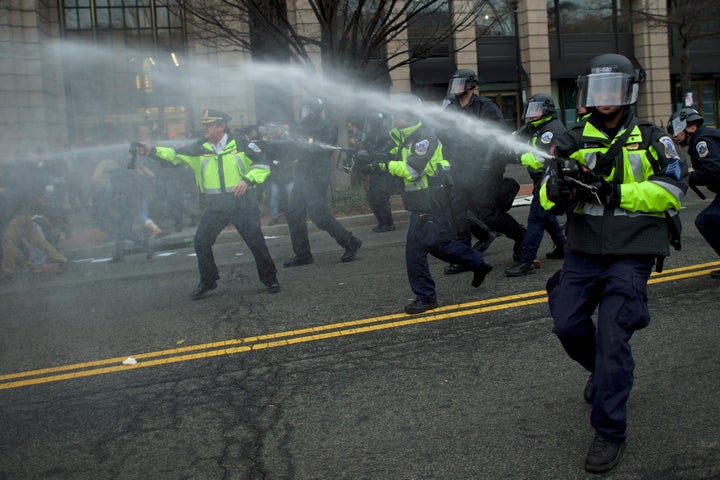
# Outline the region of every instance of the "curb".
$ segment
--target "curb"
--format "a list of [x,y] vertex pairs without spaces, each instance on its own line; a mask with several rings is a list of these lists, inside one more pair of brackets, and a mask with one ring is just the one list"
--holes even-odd
[[[76,260],[82,258],[96,257],[103,258],[112,256],[115,242],[107,239],[100,228],[90,228],[73,232],[73,236],[70,241],[61,243],[60,249],[68,258]],[[182,232],[174,232],[167,236],[154,241],[155,245],[154,250],[167,250],[192,247],[196,226],[184,228]],[[340,217],[336,217],[346,228],[361,227],[376,224],[373,213]],[[520,207],[529,205],[532,191],[532,185],[522,185],[512,207]],[[261,227],[265,236],[278,235],[289,235],[287,223],[272,225],[265,225]],[[216,243],[223,243],[239,241],[236,230],[231,226],[227,226],[219,235]],[[397,222],[405,222],[409,221],[410,212],[404,210],[394,210],[393,216]],[[133,254],[146,253],[146,250],[127,243],[125,251],[128,255]],[[309,233],[315,233],[321,231],[312,222],[307,221]]]

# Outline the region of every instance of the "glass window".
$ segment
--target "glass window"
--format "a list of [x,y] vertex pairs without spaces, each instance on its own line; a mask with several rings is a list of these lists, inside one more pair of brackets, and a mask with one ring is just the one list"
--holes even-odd
[[[80,136],[92,131],[103,132],[107,127],[105,118],[108,112],[125,115],[125,126],[112,125],[134,131],[147,120],[146,112],[159,112],[165,106],[179,107],[179,111],[187,110],[188,75],[181,54],[186,48],[185,32],[179,2],[171,0],[160,6],[154,3],[167,0],[94,0],[91,8],[91,0],[61,0],[64,14],[64,36],[69,40],[81,40],[98,48],[88,50],[81,55],[68,51],[63,67],[66,80],[68,112],[72,119],[74,134]],[[152,8],[158,11],[158,22],[153,26]],[[156,123],[164,123],[161,117]],[[169,54],[175,52],[175,58]]]
[[480,10],[476,20],[477,36],[488,35],[501,35],[510,36],[514,35],[514,19],[513,2],[508,0],[475,0],[479,3],[475,6]]
[[548,23],[550,33],[570,34],[619,33],[629,33],[631,29],[631,20],[630,16],[631,8],[631,0],[547,0]]
[[97,27],[101,29],[105,29],[110,27],[110,10],[106,8],[98,8],[96,11],[96,15]]
[[91,9],[82,8],[78,10],[78,29],[92,29],[92,22]]

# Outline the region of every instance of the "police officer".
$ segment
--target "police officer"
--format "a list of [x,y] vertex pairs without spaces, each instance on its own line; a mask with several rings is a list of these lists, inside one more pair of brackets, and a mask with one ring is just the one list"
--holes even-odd
[[[717,254],[720,255],[720,196],[717,195],[720,191],[720,131],[703,125],[704,120],[697,110],[690,108],[685,108],[673,114],[668,126],[668,131],[680,145],[687,146],[693,170],[690,174],[689,183],[690,187],[705,186],[716,194],[710,205],[699,213],[695,220],[696,227]],[[713,279],[720,279],[720,270],[715,270],[710,274]]]
[[[670,230],[666,215],[679,211],[687,187],[688,165],[679,155],[675,143],[661,128],[634,116],[632,106],[637,99],[641,73],[626,57],[616,54],[604,54],[591,59],[583,76],[578,77],[578,104],[591,110],[588,118],[575,124],[556,140],[559,156],[568,159],[578,170],[567,168],[570,176],[557,177],[551,173],[552,164],[546,167],[546,179],[540,190],[540,201],[546,209],[557,207],[567,211],[567,241],[563,268],[548,281],[549,305],[554,322],[553,330],[569,356],[591,373],[583,395],[592,405],[591,422],[595,435],[585,460],[586,471],[600,472],[612,469],[620,460],[626,444],[627,402],[633,382],[634,360],[629,342],[634,332],[647,326],[650,320],[647,302],[647,282],[656,258],[668,255]],[[572,179],[578,180],[593,188],[580,188]],[[596,326],[591,317],[597,309]]]
[[341,257],[341,263],[349,262],[354,260],[362,242],[333,217],[326,205],[326,198],[332,170],[329,162],[334,150],[328,147],[336,145],[338,138],[337,126],[324,117],[324,102],[319,98],[306,102],[301,107],[301,123],[296,137],[307,142],[299,146],[300,152],[295,171],[295,181],[289,200],[286,215],[294,256],[284,263],[284,267],[292,267],[314,263],[311,253],[306,219],[307,215],[315,226],[331,235],[345,251]]
[[[527,229],[522,244],[519,261],[511,267],[505,270],[505,274],[510,277],[518,277],[535,272],[534,262],[546,229],[556,247],[545,255],[549,259],[560,259],[564,257],[565,235],[555,215],[540,206],[538,193],[543,174],[544,164],[544,159],[529,151],[520,155],[520,161],[522,165],[526,166],[533,182],[533,194],[527,224]],[[567,131],[564,125],[557,117],[554,102],[549,95],[541,93],[533,96],[529,99],[523,117],[526,125],[516,135],[527,139],[528,144],[548,153],[555,144],[555,138]]]
[[427,257],[428,253],[446,262],[456,264],[475,273],[471,285],[478,288],[493,267],[484,258],[482,253],[454,239],[454,229],[451,223],[450,201],[448,192],[449,182],[449,162],[443,158],[443,146],[435,135],[420,119],[421,99],[411,94],[397,94],[391,100],[394,117],[390,135],[395,145],[391,151],[394,159],[356,160],[358,173],[387,172],[404,180],[404,191],[402,195],[405,208],[411,212],[406,243],[406,264],[408,279],[417,299],[404,307],[407,314],[418,314],[438,307],[435,284],[429,268]]
[[[470,246],[473,234],[478,240],[475,247],[484,252],[500,231],[515,242],[513,259],[518,262],[525,229],[502,207],[503,181],[504,171],[511,158],[500,151],[498,147],[476,139],[459,132],[443,130],[441,135],[445,156],[453,165],[455,183],[454,190],[454,215],[458,224],[458,240]],[[475,93],[479,82],[474,72],[469,69],[460,69],[451,77],[448,86],[446,110],[481,120],[502,130],[507,129],[499,106],[493,101]],[[461,266],[452,264],[445,268],[445,274],[455,274],[467,271]]]
[[168,147],[153,147],[141,142],[137,152],[176,165],[184,163],[194,171],[198,189],[205,195],[206,207],[201,215],[194,239],[201,281],[191,295],[192,300],[200,298],[217,287],[219,276],[212,249],[217,237],[228,224],[233,225],[251,250],[255,260],[260,281],[267,286],[270,293],[277,293],[280,289],[276,274],[276,268],[268,249],[261,229],[258,203],[257,188],[271,174],[265,156],[259,147],[253,143],[246,144],[241,137],[234,137],[228,125],[231,119],[230,115],[218,110],[205,110],[202,120],[205,139],[176,150]]
[[[393,194],[398,194],[402,192],[402,181],[397,177],[393,176],[387,172],[371,172],[368,176],[368,186],[366,197],[368,204],[376,219],[379,224],[371,230],[377,233],[393,231],[395,228],[390,199]],[[372,152],[385,152],[389,150],[392,142],[388,134],[392,121],[389,114],[382,112],[371,112],[366,116],[365,125],[360,141],[362,149]]]

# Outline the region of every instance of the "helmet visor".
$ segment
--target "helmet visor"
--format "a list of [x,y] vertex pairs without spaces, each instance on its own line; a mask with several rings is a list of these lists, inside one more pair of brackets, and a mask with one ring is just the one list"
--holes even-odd
[[539,117],[544,115],[544,110],[545,110],[543,102],[529,102],[525,110],[523,118],[528,119]]
[[463,94],[467,91],[466,86],[466,78],[459,77],[455,77],[451,79],[451,80],[448,86],[447,96],[448,95],[458,96]]
[[671,128],[670,134],[674,136],[678,135],[680,132],[684,131],[687,126],[687,123],[685,119],[681,119],[678,115],[678,117],[673,119],[670,124]]
[[633,82],[633,76],[628,74],[616,72],[608,73],[596,73],[583,76],[579,78],[578,85],[577,106],[591,107],[604,106],[616,106],[633,104],[637,101],[638,91],[638,84]]

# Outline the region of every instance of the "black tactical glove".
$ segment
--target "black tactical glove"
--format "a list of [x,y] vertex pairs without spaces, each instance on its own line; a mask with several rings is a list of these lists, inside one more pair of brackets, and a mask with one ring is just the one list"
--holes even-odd
[[353,161],[352,172],[357,174],[366,175],[373,172],[373,157],[371,153],[365,150],[358,150],[353,156]]
[[577,200],[588,203],[609,205],[616,208],[620,203],[620,186],[616,184],[610,184],[600,177],[596,177],[594,181],[584,186],[577,186],[575,196]]

